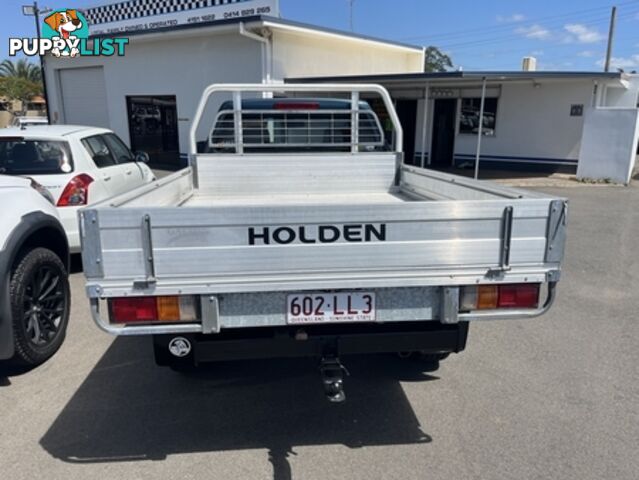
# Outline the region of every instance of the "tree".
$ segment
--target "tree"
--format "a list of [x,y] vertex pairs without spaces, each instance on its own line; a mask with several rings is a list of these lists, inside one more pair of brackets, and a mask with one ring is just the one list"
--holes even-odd
[[437,47],[433,46],[428,46],[425,51],[425,72],[444,72],[453,67],[452,58],[451,60],[450,56],[440,51]]
[[21,59],[16,62],[9,60],[4,60],[0,65],[0,77],[16,77],[25,79],[35,83],[42,83],[40,67],[30,62],[26,59]]
[[26,115],[27,107],[27,103],[35,96],[40,94],[42,90],[41,84],[28,79],[15,76],[13,77],[9,76],[7,77],[0,77],[0,98],[11,103],[20,102],[21,106],[19,112],[15,112],[22,116]]

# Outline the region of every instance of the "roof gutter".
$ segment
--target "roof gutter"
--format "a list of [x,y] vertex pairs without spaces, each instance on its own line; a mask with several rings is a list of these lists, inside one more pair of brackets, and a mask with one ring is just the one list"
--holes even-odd
[[262,44],[262,83],[267,84],[272,82],[272,44],[271,40],[272,36],[270,30],[266,28],[262,29],[262,35],[260,35],[251,31],[247,30],[244,22],[239,22],[239,33],[240,35],[258,42]]

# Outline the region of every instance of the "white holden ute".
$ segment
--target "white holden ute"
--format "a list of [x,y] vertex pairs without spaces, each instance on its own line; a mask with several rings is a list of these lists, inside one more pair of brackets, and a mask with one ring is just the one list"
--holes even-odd
[[83,126],[61,125],[47,125],[24,128],[8,128],[0,131],[0,174],[32,178],[51,192],[70,245],[71,253],[80,252],[80,241],[77,211],[83,207],[129,191],[156,179],[148,165],[148,154],[141,152],[134,154],[116,134],[107,129]]
[[[543,315],[551,308],[559,279],[566,235],[567,200],[535,192],[528,192],[404,164],[403,129],[388,90],[379,85],[337,84],[217,84],[206,87],[194,116],[189,137],[190,167],[130,193],[82,209],[84,271],[92,316],[100,329],[115,335],[151,335],[157,364],[182,371],[210,362],[242,359],[314,357],[319,361],[322,384],[329,402],[344,402],[344,370],[339,355],[392,353],[419,360],[432,372],[444,358],[465,348],[469,323],[490,320],[523,320]],[[200,135],[203,128],[210,133],[204,142]]]
[[42,363],[54,355],[63,343],[70,312],[70,292],[68,280],[69,258],[69,249],[66,236],[58,217],[53,198],[41,185],[30,179],[0,175],[0,360],[31,367]]

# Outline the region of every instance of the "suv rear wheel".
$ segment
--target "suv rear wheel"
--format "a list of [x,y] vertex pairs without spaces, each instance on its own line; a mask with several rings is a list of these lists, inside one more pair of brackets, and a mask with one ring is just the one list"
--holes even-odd
[[70,313],[70,290],[67,273],[63,264],[56,254],[46,248],[36,248],[23,256],[11,274],[10,287],[11,310],[13,321],[15,352],[14,360],[18,363],[34,366],[41,364],[55,354],[64,341]]

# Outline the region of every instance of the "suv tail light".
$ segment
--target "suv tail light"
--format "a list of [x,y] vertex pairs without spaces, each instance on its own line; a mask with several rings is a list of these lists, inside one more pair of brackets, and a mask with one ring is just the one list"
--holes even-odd
[[87,174],[81,174],[74,177],[65,187],[57,203],[57,207],[78,206],[87,205],[89,194],[89,185],[95,180]]
[[462,287],[460,291],[460,310],[465,311],[517,308],[537,308],[539,304],[540,284],[507,284],[503,285],[483,285]]
[[108,301],[109,305],[110,322],[116,324],[174,322],[192,322],[198,319],[197,296],[161,296],[159,297],[131,297],[113,298]]

